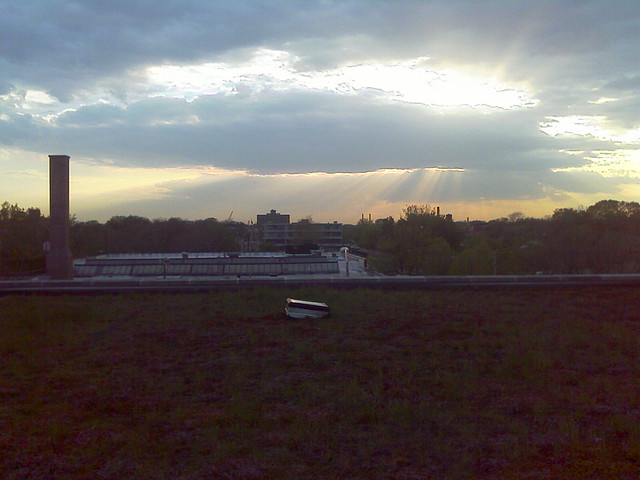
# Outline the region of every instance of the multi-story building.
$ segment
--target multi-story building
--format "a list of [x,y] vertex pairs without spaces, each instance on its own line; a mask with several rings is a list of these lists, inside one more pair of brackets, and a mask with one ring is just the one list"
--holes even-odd
[[263,215],[257,215],[257,224],[261,232],[263,242],[272,244],[275,248],[282,249],[303,244],[316,244],[320,248],[330,250],[338,250],[342,245],[342,224],[337,222],[329,223],[317,223],[307,220],[303,220],[299,222],[290,223],[290,215],[277,213],[276,210],[271,210],[271,212]]
[[267,224],[290,224],[290,215],[277,213],[276,209],[272,209],[269,214],[257,214],[257,225],[259,226]]

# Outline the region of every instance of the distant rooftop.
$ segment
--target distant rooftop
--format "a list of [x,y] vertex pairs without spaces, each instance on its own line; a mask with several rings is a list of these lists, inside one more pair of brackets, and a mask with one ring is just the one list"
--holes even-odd
[[339,274],[340,270],[337,258],[317,255],[287,255],[279,253],[261,253],[233,254],[217,253],[175,253],[103,255],[98,257],[92,257],[77,261],[74,266],[75,277],[118,276],[136,277],[169,276],[189,277],[194,276],[268,276],[310,274]]

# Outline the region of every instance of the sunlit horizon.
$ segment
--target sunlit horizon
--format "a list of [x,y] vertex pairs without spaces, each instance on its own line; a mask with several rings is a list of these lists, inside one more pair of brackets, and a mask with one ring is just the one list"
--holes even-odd
[[[275,209],[280,212],[290,214],[293,221],[311,216],[317,222],[338,222],[355,225],[360,219],[400,218],[407,205],[428,205],[433,208],[439,207],[442,214],[452,214],[454,221],[488,221],[507,217],[510,213],[521,212],[525,217],[542,218],[552,215],[556,208],[578,208],[587,206],[609,197],[597,193],[589,196],[562,196],[539,199],[503,200],[489,199],[471,202],[445,201],[427,194],[439,188],[455,196],[465,170],[459,168],[427,167],[419,169],[384,169],[369,172],[284,174],[259,175],[243,171],[228,171],[205,167],[155,169],[127,168],[78,162],[71,158],[70,193],[71,213],[78,222],[94,220],[104,223],[113,217],[134,215],[154,219],[177,217],[187,220],[214,218],[223,221],[231,215],[233,220],[248,223],[255,222],[256,215]],[[40,159],[40,168],[31,170],[30,180],[39,185],[40,194],[35,196],[31,193],[0,199],[24,208],[37,207],[48,216],[48,175],[46,159]],[[186,190],[197,185],[203,190],[202,197],[197,203],[200,208],[186,207],[189,196]],[[393,190],[401,190],[407,194],[407,201],[379,201],[380,196]],[[259,191],[251,202],[247,202],[244,190],[233,187],[237,184],[259,186]],[[216,188],[224,188],[225,192],[239,191],[234,199],[215,201]],[[629,186],[630,190],[619,195],[616,199],[631,201],[639,194],[638,189]],[[259,198],[261,194],[266,198],[276,197],[275,201],[261,202]],[[342,193],[328,197],[323,193],[329,190]],[[28,200],[40,197],[35,203]]]

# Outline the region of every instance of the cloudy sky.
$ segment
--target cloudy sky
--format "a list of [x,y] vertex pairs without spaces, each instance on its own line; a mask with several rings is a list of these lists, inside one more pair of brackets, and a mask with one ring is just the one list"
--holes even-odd
[[81,220],[106,220],[114,215],[141,215],[151,218],[215,218],[248,221],[272,208],[298,219],[311,215],[315,221],[356,222],[363,215],[398,217],[407,204],[430,204],[458,219],[494,219],[518,211],[536,218],[551,214],[555,208],[587,206],[605,198],[640,201],[640,5],[637,1],[587,0],[286,1],[136,0],[0,0],[0,200],[48,211],[48,154],[71,155],[71,211]]

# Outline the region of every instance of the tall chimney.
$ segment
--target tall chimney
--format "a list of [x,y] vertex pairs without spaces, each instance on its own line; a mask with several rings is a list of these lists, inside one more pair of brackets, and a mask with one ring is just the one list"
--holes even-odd
[[70,249],[69,234],[69,155],[49,155],[50,205],[50,216],[49,229],[50,237],[49,250],[47,254],[47,271],[52,279],[73,279],[73,261]]

